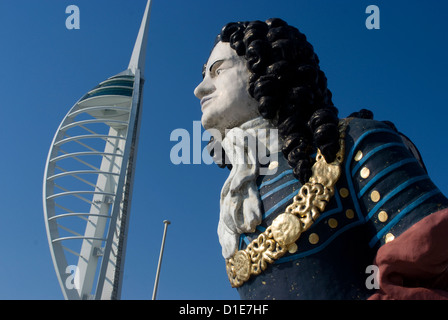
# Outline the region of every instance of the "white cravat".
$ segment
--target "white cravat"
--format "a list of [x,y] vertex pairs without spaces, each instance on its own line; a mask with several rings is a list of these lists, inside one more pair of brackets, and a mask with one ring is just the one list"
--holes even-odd
[[[238,243],[240,234],[248,232],[254,232],[257,225],[261,224],[262,218],[262,205],[256,181],[260,173],[260,160],[263,165],[267,160],[263,156],[266,149],[269,154],[277,156],[279,143],[276,131],[274,136],[271,130],[276,128],[267,120],[261,117],[258,117],[228,131],[222,142],[222,146],[228,158],[232,164],[232,169],[222,188],[220,203],[220,217],[218,225],[218,234],[224,258],[229,258],[234,254],[238,247]],[[255,139],[256,143],[244,143],[245,138]],[[265,147],[262,154],[257,154],[257,145],[259,150]]]

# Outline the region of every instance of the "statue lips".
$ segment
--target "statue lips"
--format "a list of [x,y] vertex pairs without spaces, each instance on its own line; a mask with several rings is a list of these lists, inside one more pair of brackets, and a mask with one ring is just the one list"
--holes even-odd
[[203,111],[206,103],[212,99],[214,97],[209,96],[205,96],[207,97],[202,98],[200,102],[201,106],[201,111]]

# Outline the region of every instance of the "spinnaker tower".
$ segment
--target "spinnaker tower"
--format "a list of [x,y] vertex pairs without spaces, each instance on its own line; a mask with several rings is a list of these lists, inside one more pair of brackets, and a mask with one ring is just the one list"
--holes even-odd
[[43,204],[46,229],[51,255],[58,279],[65,299],[120,299],[121,293],[128,228],[142,107],[145,61],[151,5],[151,0],[148,0],[140,28],[128,68],[122,72],[100,83],[77,101],[61,122],[50,147],[45,169],[43,185]]

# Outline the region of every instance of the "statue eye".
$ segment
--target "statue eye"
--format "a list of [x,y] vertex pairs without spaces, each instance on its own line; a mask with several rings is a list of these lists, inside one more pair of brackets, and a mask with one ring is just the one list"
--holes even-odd
[[211,76],[213,77],[219,75],[222,70],[221,65],[223,64],[224,60],[218,60],[210,67],[209,71]]

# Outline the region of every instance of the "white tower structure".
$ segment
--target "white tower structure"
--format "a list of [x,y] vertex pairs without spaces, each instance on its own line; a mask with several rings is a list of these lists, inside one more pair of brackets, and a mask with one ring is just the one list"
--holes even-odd
[[62,121],[55,135],[50,148],[45,170],[43,186],[43,203],[46,229],[53,263],[65,299],[120,299],[134,174],[142,107],[143,75],[144,71],[151,1],[148,0],[128,69],[102,82],[82,97],[71,109]]

